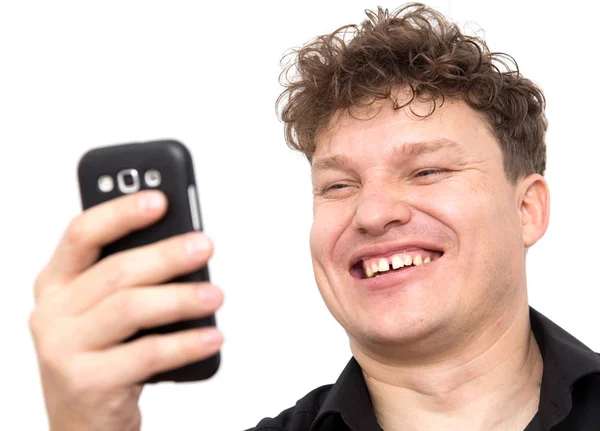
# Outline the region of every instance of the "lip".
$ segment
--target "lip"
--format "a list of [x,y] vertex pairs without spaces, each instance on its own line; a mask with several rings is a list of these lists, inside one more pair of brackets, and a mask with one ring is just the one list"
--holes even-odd
[[443,249],[434,244],[418,241],[406,241],[404,242],[399,242],[376,245],[360,248],[350,257],[349,270],[359,262],[365,259],[377,257],[387,258],[399,253],[422,250],[429,250],[444,253]]
[[414,281],[428,276],[436,267],[436,263],[443,258],[443,254],[441,257],[431,262],[417,266],[412,266],[397,272],[393,272],[383,275],[371,278],[358,279],[353,278],[354,282],[358,284],[359,288],[365,289],[368,291],[378,291],[396,287],[396,288],[401,287],[409,281]]

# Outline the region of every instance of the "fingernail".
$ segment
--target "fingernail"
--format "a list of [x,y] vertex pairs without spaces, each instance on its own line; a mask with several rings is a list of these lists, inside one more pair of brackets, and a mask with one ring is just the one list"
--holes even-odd
[[221,333],[218,329],[214,328],[209,328],[211,329],[206,329],[202,331],[201,336],[202,340],[207,344],[211,344],[214,345],[219,344],[221,343],[223,338]]
[[138,203],[138,207],[143,211],[152,209],[156,209],[162,207],[164,203],[164,198],[162,194],[158,192],[152,192],[150,193],[146,193],[139,198]]
[[212,287],[201,287],[196,291],[202,302],[209,304],[213,304],[217,302],[220,296],[219,291]]
[[187,252],[191,255],[202,254],[211,248],[211,243],[207,236],[203,234],[194,234],[189,237],[186,241],[186,248]]

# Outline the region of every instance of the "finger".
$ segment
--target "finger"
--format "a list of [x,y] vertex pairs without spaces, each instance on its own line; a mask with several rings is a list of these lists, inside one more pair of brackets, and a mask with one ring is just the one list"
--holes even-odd
[[220,331],[214,327],[175,332],[170,334],[146,336],[127,343],[120,344],[107,350],[91,353],[86,362],[88,369],[95,374],[95,380],[102,382],[103,387],[113,387],[136,384],[147,379],[157,373],[173,369],[211,357],[219,351],[223,341],[223,337]]
[[120,197],[105,203],[100,204],[85,211],[73,219],[63,235],[54,253],[44,271],[46,280],[50,283],[64,283],[94,263],[97,259],[102,247],[131,232],[145,227],[157,221],[165,212],[167,205],[167,198],[159,191],[145,191],[131,195]]
[[212,253],[212,243],[206,235],[200,232],[193,232],[170,238],[145,246],[117,253],[102,260],[79,276],[69,289],[69,312],[78,313],[85,311],[106,297],[121,289],[136,286],[152,285],[167,281],[181,275],[190,273],[206,265],[209,258]]
[[215,286],[208,283],[180,283],[121,290],[103,300],[95,307],[78,317],[78,334],[81,334],[80,346],[85,346],[85,350],[101,349],[113,345],[126,339],[141,329],[150,328],[180,321],[210,316],[222,305],[223,299],[222,291]]

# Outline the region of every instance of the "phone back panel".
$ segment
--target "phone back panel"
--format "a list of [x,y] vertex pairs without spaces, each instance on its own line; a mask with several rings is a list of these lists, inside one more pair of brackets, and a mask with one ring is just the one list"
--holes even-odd
[[[139,190],[154,189],[162,190],[168,198],[169,204],[166,214],[160,221],[142,230],[134,232],[103,248],[100,259],[118,252],[146,245],[180,234],[202,229],[199,206],[191,198],[198,202],[195,187],[195,179],[191,155],[185,146],[178,141],[168,140],[118,145],[94,149],[85,154],[80,161],[78,168],[79,184],[83,210],[123,195],[117,184],[117,176],[122,170],[135,169],[139,174]],[[173,370],[158,374],[148,379],[145,383],[154,383],[162,381],[194,381],[209,378],[218,370],[221,355],[217,353],[214,357]],[[179,322],[155,328],[140,331],[125,342],[150,334],[162,334],[180,330],[208,326],[215,326],[216,322],[214,314],[206,318]],[[188,282],[209,281],[208,266],[197,271],[180,277],[167,282]],[[144,179],[144,174],[150,169],[160,172],[160,185],[150,188]],[[112,191],[106,192],[100,190],[97,179],[106,175],[114,179],[114,187]],[[194,213],[198,216],[194,224]]]

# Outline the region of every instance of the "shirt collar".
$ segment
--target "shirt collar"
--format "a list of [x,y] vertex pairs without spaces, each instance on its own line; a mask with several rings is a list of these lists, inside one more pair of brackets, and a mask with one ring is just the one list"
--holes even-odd
[[543,425],[549,428],[564,419],[572,409],[572,399],[571,390],[576,382],[587,375],[600,372],[600,356],[563,329],[534,309],[530,307],[530,314],[531,328],[543,358],[544,367],[541,387],[539,409],[538,414]]
[[[577,380],[589,374],[600,372],[600,356],[536,310],[530,307],[530,318],[532,331],[542,354],[544,365],[541,389],[539,413],[541,422],[548,428],[564,419],[572,408],[571,389]],[[351,358],[340,376],[327,395],[310,430],[317,431],[325,419],[332,414],[339,414],[350,429],[355,431],[370,430],[381,430],[376,419],[361,368],[355,359]]]
[[310,431],[315,431],[320,430],[325,419],[332,414],[340,414],[347,426],[354,431],[370,431],[381,430],[378,424],[374,413],[366,384],[360,366],[353,356],[341,374],[337,381],[332,387],[324,401],[311,427]]

